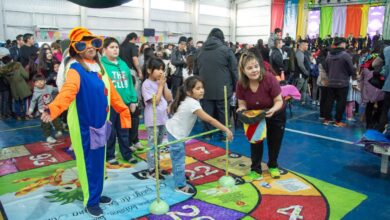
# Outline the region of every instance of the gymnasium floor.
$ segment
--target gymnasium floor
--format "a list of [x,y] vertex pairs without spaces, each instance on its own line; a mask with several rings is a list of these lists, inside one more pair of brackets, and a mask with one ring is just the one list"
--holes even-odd
[[[279,160],[279,165],[284,168],[334,184],[366,195],[368,198],[362,202],[359,206],[346,215],[344,219],[390,219],[390,174],[386,175],[382,175],[379,170],[380,162],[380,158],[372,154],[366,152],[360,147],[352,144],[361,137],[364,131],[361,126],[357,123],[350,124],[347,128],[338,128],[331,126],[323,126],[318,120],[318,108],[309,106],[303,107],[296,105],[293,108],[293,117],[288,119],[287,125]],[[43,138],[40,128],[40,123],[38,120],[26,121],[2,120],[0,123],[0,148],[8,147],[23,144],[32,143],[43,140]],[[235,138],[231,146],[232,151],[248,156],[250,156],[249,148],[242,144],[246,142],[242,129],[236,129]],[[225,143],[211,140],[211,144],[224,147]],[[194,130],[194,133],[201,131],[201,125],[198,124]],[[264,160],[267,161],[267,154],[265,151]]]

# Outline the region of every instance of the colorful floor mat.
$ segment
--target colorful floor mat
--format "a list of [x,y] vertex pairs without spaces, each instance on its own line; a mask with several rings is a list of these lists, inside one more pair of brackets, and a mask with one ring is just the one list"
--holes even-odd
[[[226,160],[224,149],[196,140],[192,140],[186,143],[186,173],[197,192],[195,196],[189,196],[173,191],[173,176],[165,176],[166,180],[161,183],[161,198],[170,205],[170,211],[165,215],[156,216],[150,214],[148,208],[150,204],[156,197],[155,182],[147,177],[145,170],[147,166],[145,162],[146,153],[141,151],[136,154],[141,161],[135,166],[124,164],[117,166],[108,166],[107,173],[103,194],[112,197],[115,202],[111,205],[103,207],[105,215],[102,219],[143,219],[195,219],[199,220],[228,219],[340,219],[357,206],[365,199],[365,195],[306,176],[282,169],[282,175],[280,179],[272,179],[264,166],[264,179],[250,183],[245,183],[241,178],[250,169],[250,158],[231,152],[228,159],[231,175],[235,178],[237,185],[232,188],[221,187],[218,183],[218,179],[225,174],[224,167]],[[32,144],[1,149],[0,156],[0,187],[1,214],[0,219],[21,220],[39,219],[52,220],[75,219],[91,219],[83,209],[81,188],[77,178],[77,170],[71,153],[68,149],[70,143],[68,138],[64,138],[54,145],[41,142]],[[161,167],[170,171],[171,167],[169,154],[166,150],[161,153]],[[145,132],[141,130],[140,137],[145,138]]]

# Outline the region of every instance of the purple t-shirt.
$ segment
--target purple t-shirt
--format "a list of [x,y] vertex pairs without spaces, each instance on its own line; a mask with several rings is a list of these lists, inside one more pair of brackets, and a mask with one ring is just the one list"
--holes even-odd
[[264,77],[259,83],[258,88],[256,92],[252,92],[252,91],[249,87],[245,89],[239,82],[237,82],[236,89],[236,95],[237,99],[245,101],[247,106],[246,106],[248,110],[252,110],[267,109],[271,108],[274,104],[273,99],[281,93],[281,88],[279,83],[273,75],[267,72]]
[[[142,94],[145,105],[144,114],[144,122],[146,127],[152,127],[153,125],[153,108],[152,103],[153,95],[156,95],[158,90],[158,82],[147,79],[143,82],[142,87]],[[156,112],[156,124],[157,126],[161,125],[165,125],[165,124],[168,119],[167,110],[168,104],[166,100],[162,94],[159,104],[157,105]]]

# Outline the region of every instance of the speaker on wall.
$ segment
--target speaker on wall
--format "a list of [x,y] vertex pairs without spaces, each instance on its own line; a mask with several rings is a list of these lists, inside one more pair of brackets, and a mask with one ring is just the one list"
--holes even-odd
[[145,28],[144,31],[144,36],[146,37],[155,36],[155,29],[147,28]]

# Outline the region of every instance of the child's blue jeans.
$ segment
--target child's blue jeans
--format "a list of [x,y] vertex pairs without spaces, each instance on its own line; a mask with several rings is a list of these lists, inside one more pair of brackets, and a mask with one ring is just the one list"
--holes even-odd
[[[172,163],[172,171],[174,179],[175,187],[182,187],[186,186],[185,169],[185,143],[183,142],[178,142],[180,143],[173,144],[169,146],[170,155]],[[169,142],[177,140],[168,132],[168,140]]]

